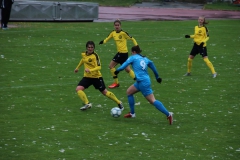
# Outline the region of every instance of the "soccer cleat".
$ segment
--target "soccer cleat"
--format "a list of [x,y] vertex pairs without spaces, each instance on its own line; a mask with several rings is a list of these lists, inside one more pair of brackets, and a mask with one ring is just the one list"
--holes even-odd
[[135,118],[136,117],[135,113],[133,114],[132,114],[129,112],[128,114],[124,115],[124,118]]
[[91,105],[93,104],[90,103],[86,104],[82,107],[79,109],[83,111],[91,108],[93,106]]
[[217,73],[216,71],[213,75],[213,78],[216,78],[217,77]]
[[118,103],[118,106],[121,110],[122,112],[124,109],[122,102],[121,101],[119,105]]
[[171,112],[169,112],[169,117],[168,115],[167,120],[169,120],[169,124],[172,125],[173,123],[173,113]]
[[115,88],[119,87],[120,85],[116,83],[114,83],[109,86],[108,87],[112,89]]
[[187,73],[182,76],[191,76],[191,74],[192,73],[188,72]]

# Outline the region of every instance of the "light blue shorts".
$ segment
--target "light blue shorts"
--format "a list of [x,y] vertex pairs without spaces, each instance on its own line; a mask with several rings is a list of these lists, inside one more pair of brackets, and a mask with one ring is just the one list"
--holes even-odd
[[151,85],[150,81],[138,81],[137,83],[137,80],[134,84],[134,87],[138,88],[136,89],[142,92],[141,93],[143,94],[144,98],[145,97],[153,93],[152,88],[151,90]]

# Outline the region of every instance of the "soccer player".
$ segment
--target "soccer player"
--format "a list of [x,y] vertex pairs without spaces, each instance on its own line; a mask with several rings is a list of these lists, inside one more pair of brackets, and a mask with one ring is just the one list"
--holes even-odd
[[191,74],[192,62],[195,56],[200,53],[200,54],[203,58],[203,59],[206,64],[210,69],[212,73],[212,77],[215,78],[216,78],[217,74],[215,71],[215,70],[212,63],[209,61],[207,53],[207,47],[206,49],[207,43],[206,43],[209,39],[209,35],[207,27],[205,25],[209,23],[207,21],[206,23],[205,17],[201,16],[198,19],[198,26],[195,26],[195,31],[193,35],[185,35],[185,38],[193,38],[194,44],[192,49],[188,58],[187,69],[187,73],[183,76],[190,76]]
[[169,119],[169,124],[172,125],[173,123],[173,113],[168,111],[160,101],[155,99],[153,92],[151,88],[151,81],[148,72],[148,67],[152,70],[158,83],[159,83],[163,82],[159,75],[153,62],[144,56],[140,55],[141,51],[139,47],[140,46],[133,46],[131,50],[133,55],[129,57],[120,67],[116,69],[115,73],[116,75],[121,71],[131,64],[135,74],[136,78],[136,82],[127,89],[128,103],[129,101],[130,108],[130,112],[123,117],[128,118],[132,118],[136,117],[135,111],[134,108],[135,103],[134,98],[134,94],[140,91],[146,99],[160,111],[167,116],[168,121]]
[[[119,87],[119,83],[117,75],[114,74],[115,70],[116,70],[115,67],[117,64],[122,64],[127,60],[128,56],[127,40],[132,40],[132,41],[136,47],[138,45],[135,39],[132,37],[126,32],[121,29],[121,24],[120,20],[115,20],[114,22],[114,26],[115,30],[111,31],[107,38],[99,42],[99,44],[103,44],[108,42],[111,38],[113,38],[116,44],[117,48],[117,54],[114,56],[109,65],[110,71],[113,77],[114,81],[115,82],[108,87],[110,88],[114,88]],[[125,68],[125,71],[130,75],[132,79],[135,79],[135,75],[134,73],[129,66]]]
[[95,46],[94,42],[89,40],[86,44],[86,51],[82,53],[81,54],[82,57],[78,65],[74,71],[76,74],[82,65],[84,65],[84,73],[83,77],[78,84],[76,88],[76,91],[80,99],[84,102],[84,106],[79,109],[83,111],[89,109],[93,106],[92,105],[89,101],[84,91],[86,89],[90,86],[92,85],[101,92],[101,93],[117,103],[119,108],[123,111],[124,108],[121,101],[119,101],[115,95],[111,92],[106,89],[102,76],[101,71],[100,73],[101,67],[100,58],[96,52],[94,52]]

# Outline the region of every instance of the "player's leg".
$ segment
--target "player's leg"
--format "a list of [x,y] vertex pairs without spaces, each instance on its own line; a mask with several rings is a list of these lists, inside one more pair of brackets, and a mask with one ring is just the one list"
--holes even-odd
[[130,67],[131,66],[129,66],[125,68],[125,70],[128,74],[129,72],[130,77],[135,80],[135,75],[133,71]]
[[114,93],[111,92],[106,89],[102,91],[101,92],[101,93],[110,99],[117,103],[118,107],[122,110],[124,110],[124,108],[122,102],[116,97]]
[[161,101],[155,99],[154,95],[152,94],[149,95],[145,97],[145,98],[160,111],[167,116],[167,120],[169,120],[169,124],[172,125],[173,123],[173,113],[168,111],[164,106]]
[[11,5],[7,8],[6,9],[6,20],[5,24],[8,29],[8,24],[10,17],[12,5]]
[[84,106],[80,108],[80,110],[84,110],[88,109],[92,107],[92,105],[89,101],[85,93],[84,92],[85,88],[88,88],[90,86],[91,82],[90,80],[84,77],[83,76],[82,80],[81,80],[76,88],[76,91],[80,99],[83,101],[84,105]]
[[117,103],[120,109],[123,110],[124,108],[122,103],[115,95],[115,94],[107,90],[103,79],[102,77],[98,77],[100,78],[95,78],[93,84],[93,85],[95,88],[96,89],[97,89],[105,96]]
[[6,8],[2,8],[1,11],[1,17],[2,15],[1,20],[1,26],[2,24],[1,28],[3,29],[7,29],[7,9]]
[[128,101],[130,109],[130,112],[123,117],[128,118],[132,118],[136,117],[135,113],[135,109],[134,106],[135,108],[135,103],[134,96],[132,96],[140,90],[136,89],[138,88],[137,85],[138,85],[137,82],[136,83],[132,85],[127,89]]
[[[122,65],[128,58],[128,53],[122,53],[124,54],[120,54],[119,63]],[[130,76],[134,81],[135,79],[135,75],[133,71],[130,66],[129,66],[125,68],[125,70]]]
[[192,63],[193,60],[196,55],[197,55],[198,51],[197,45],[194,43],[194,45],[192,49],[188,58],[187,65],[187,73],[183,75],[186,76],[190,76],[191,75]]
[[110,63],[109,66],[111,74],[114,80],[113,84],[110,85],[109,88],[114,88],[119,87],[119,85],[118,76],[113,73],[116,71],[115,66],[119,63],[113,60],[117,59],[116,58],[115,59],[116,55]]
[[207,49],[205,46],[202,51],[202,54],[201,54],[203,58],[203,59],[206,64],[210,69],[212,73],[214,79],[215,77],[216,79],[217,74],[213,66],[213,65],[208,58],[207,53]]

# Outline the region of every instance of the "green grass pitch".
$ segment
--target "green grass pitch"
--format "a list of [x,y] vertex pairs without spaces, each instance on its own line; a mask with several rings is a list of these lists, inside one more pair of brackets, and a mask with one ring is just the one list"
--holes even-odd
[[[117,105],[92,87],[85,91],[89,99],[93,104],[93,108],[83,112],[78,109],[83,105],[75,92],[76,86],[83,74],[82,67],[76,75],[74,71],[80,59],[80,53],[85,50],[85,43],[89,40],[93,40],[96,44],[96,52],[100,55],[102,66],[102,73],[107,86],[113,82],[108,67],[110,61],[116,52],[116,48],[113,40],[103,45],[98,45],[99,41],[105,38],[113,28],[113,22],[96,23],[10,23],[17,27],[8,29],[0,32],[0,160],[47,160],[74,160],[78,159],[85,160],[120,160],[124,159],[143,160],[149,159],[154,160],[194,160],[212,159],[219,160],[240,160],[240,124],[239,120],[240,114],[239,106],[240,102],[240,46],[240,20],[211,20],[208,26],[210,37],[208,44],[209,59],[213,64],[218,74],[217,78],[213,79],[210,71],[199,54],[193,61],[192,77],[183,77],[186,72],[187,59],[193,43],[191,39],[185,39],[184,34],[193,34],[194,26],[197,25],[197,21],[160,21],[122,22],[122,29],[127,31],[136,39],[146,56],[153,60],[163,80],[162,84],[157,83],[152,72],[148,72],[152,78],[152,86],[156,99],[160,100],[168,110],[174,112],[174,124],[170,126],[164,115],[147,102],[143,96],[139,93],[135,95],[136,109],[136,119],[126,119],[122,116],[129,111],[126,93],[126,89],[133,83],[129,75],[124,72],[119,73],[120,87],[111,91],[123,102],[125,109],[120,118],[112,118],[109,111]],[[133,45],[131,40],[128,44],[129,50]]]

